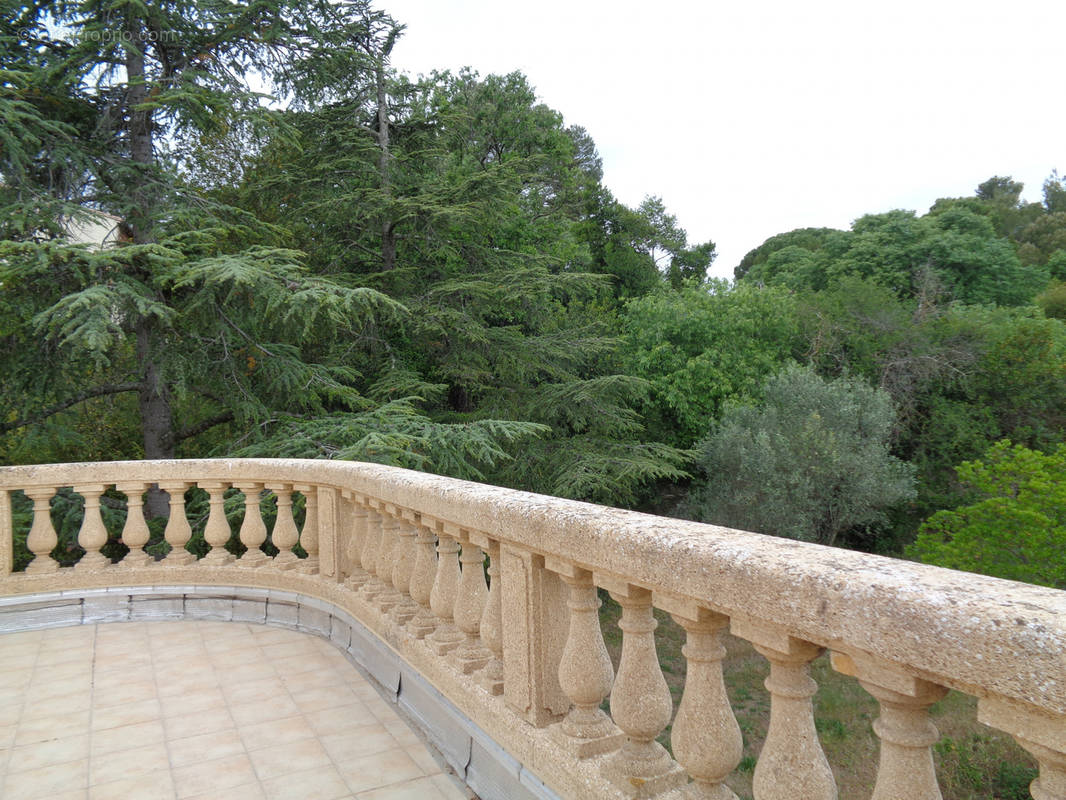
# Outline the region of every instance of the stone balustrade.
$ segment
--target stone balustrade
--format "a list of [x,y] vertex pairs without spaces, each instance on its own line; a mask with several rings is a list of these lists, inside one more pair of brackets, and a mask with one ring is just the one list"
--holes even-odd
[[[752,779],[756,800],[829,800],[838,796],[834,778],[818,740],[812,701],[818,688],[808,671],[812,659],[829,650],[833,668],[858,680],[881,706],[874,728],[882,744],[874,800],[931,800],[941,797],[930,751],[938,736],[927,709],[950,688],[978,697],[979,720],[1014,737],[1040,764],[1031,795],[1037,800],[1066,800],[1066,594],[1058,591],[711,526],[623,511],[371,464],[296,460],[202,460],[29,466],[0,468],[0,629],[21,600],[80,609],[39,618],[56,624],[94,619],[100,596],[180,598],[229,597],[231,605],[264,597],[266,622],[301,624],[330,637],[411,709],[452,764],[483,797],[736,798],[725,782],[741,758],[741,734],[722,681],[723,631],[746,640],[769,662],[770,724]],[[686,684],[676,714],[656,656],[654,607],[669,613],[685,631]],[[86,552],[72,567],[60,566],[50,504],[58,490],[79,494],[85,503],[76,543]],[[169,494],[170,514],[163,533],[169,553],[145,553],[150,537],[141,499],[153,486]],[[601,589],[621,604],[622,650],[616,673],[607,654],[599,614]],[[127,496],[121,539],[130,552],[116,562],[100,507],[109,490]],[[189,522],[184,494],[194,486],[208,493],[206,518]],[[19,491],[32,503],[32,521],[16,526],[11,502]],[[34,555],[24,570],[14,571],[16,539]],[[206,553],[197,559],[187,547],[201,529]],[[655,740],[672,721],[670,753]],[[234,532],[226,509],[244,519]],[[447,733],[455,724],[467,731],[466,739]],[[281,613],[279,604],[315,610]]]

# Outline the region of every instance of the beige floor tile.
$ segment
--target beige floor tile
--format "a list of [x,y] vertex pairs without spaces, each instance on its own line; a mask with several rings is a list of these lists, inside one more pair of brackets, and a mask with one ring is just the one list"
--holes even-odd
[[224,710],[226,706],[225,698],[220,688],[214,687],[201,687],[192,692],[177,694],[165,694],[160,696],[160,704],[164,718],[184,716],[194,713],[213,710]]
[[153,699],[100,708],[93,708],[91,724],[93,731],[98,731],[156,720],[161,716],[159,700]]
[[130,777],[107,783],[91,786],[89,790],[89,800],[173,800],[176,796],[170,771],[159,771]]
[[251,630],[230,627],[230,629],[210,630],[204,631],[204,645],[211,653],[224,653],[243,650],[247,647],[259,647],[259,640],[254,637]]
[[88,758],[82,760],[53,765],[23,772],[9,773],[4,778],[4,800],[51,800],[52,796],[60,792],[84,789],[88,786]]
[[369,700],[382,699],[378,689],[365,680],[362,680],[362,683],[358,684],[350,682],[349,686],[354,695],[361,701],[365,702]]
[[48,666],[43,666],[38,662],[30,686],[61,685],[65,684],[81,688],[87,688],[92,679],[93,671],[91,657],[88,656],[83,660]]
[[203,635],[201,629],[195,626],[183,626],[176,629],[151,629],[147,630],[147,636],[153,649],[157,647],[176,646],[187,644],[203,644]]
[[362,701],[366,709],[377,720],[383,722],[388,722],[396,719],[396,707],[394,703],[386,701],[379,696],[377,699],[371,699]]
[[88,800],[89,796],[87,787],[86,789],[75,789],[54,793],[47,796],[46,800]]
[[147,629],[140,623],[127,623],[116,624],[101,624],[94,626],[95,630],[94,642],[98,645],[105,645],[110,648],[123,646],[127,643],[147,640],[149,635]]
[[237,730],[247,750],[251,751],[280,744],[296,742],[306,739],[314,738],[315,734],[305,718],[299,714],[288,718],[241,726]]
[[254,625],[250,627],[250,632],[260,645],[293,641],[294,637],[294,632],[281,628],[263,625]]
[[[267,796],[259,783],[247,784],[235,787],[228,787],[224,793],[224,800],[266,800]],[[218,793],[211,791],[207,793],[187,798],[187,800],[220,800]],[[311,800],[310,796],[306,800]]]
[[168,740],[181,739],[200,734],[226,730],[235,728],[233,719],[225,708],[216,708],[178,717],[169,717],[164,720],[164,728]]
[[363,703],[354,702],[347,705],[330,708],[305,714],[309,722],[318,735],[322,736],[372,724],[375,720]]
[[349,729],[341,732],[322,736],[320,740],[335,762],[339,763],[395,749],[400,746],[387,730],[379,724]]
[[26,690],[22,719],[27,720],[50,716],[77,711],[86,711],[91,707],[92,699],[92,691],[88,688],[61,694],[47,692],[42,695],[38,688]]
[[164,728],[162,722],[158,720],[151,721],[94,732],[91,736],[90,747],[91,758],[96,759],[100,757],[129,747],[131,743],[146,745],[161,743],[165,740]]
[[430,778],[419,778],[415,780],[371,790],[357,794],[358,800],[444,800],[437,787]]
[[203,641],[208,650],[214,653],[225,653],[245,649],[245,647],[259,647],[259,640],[252,635],[252,631],[245,628],[243,630],[239,627],[230,623],[222,623],[230,627],[203,631]]
[[257,779],[251,763],[246,754],[240,754],[172,769],[177,796],[181,799],[214,791],[220,798],[225,796],[224,789],[251,783],[255,783]]
[[120,682],[110,682],[93,687],[92,704],[95,710],[117,705],[122,705],[158,699],[155,681],[142,679],[138,681]]
[[70,736],[88,730],[90,715],[89,710],[40,717],[42,718],[20,721],[16,732],[15,745],[30,744]]
[[[444,785],[441,765],[375,689],[330,642],[293,631],[241,623],[190,622],[111,624],[0,637],[0,769],[3,800],[133,800],[163,798],[230,800],[330,800],[355,797],[466,800],[465,787]],[[67,646],[62,634],[77,633]]]
[[295,772],[301,772],[313,769],[320,769],[331,766],[331,759],[323,747],[316,739],[306,739],[298,742],[283,744],[252,751],[249,755],[260,781],[265,781]]
[[209,654],[202,642],[196,641],[166,642],[159,644],[153,639],[148,649],[154,661],[166,664],[185,664],[201,662],[208,662]]
[[431,776],[430,779],[434,784],[446,800],[470,800],[475,797],[474,793],[453,774],[445,773]]
[[444,769],[433,756],[429,751],[426,746],[421,745],[405,747],[405,751],[426,775],[431,775],[435,773],[440,772]]
[[5,691],[0,687],[0,713],[4,714],[6,719],[13,717],[16,721],[21,714],[24,703],[24,696],[25,690],[21,688],[11,688]]
[[7,768],[8,773],[22,772],[89,758],[89,737],[86,733],[18,747],[11,750]]
[[170,770],[167,747],[162,743],[142,745],[135,741],[130,743],[128,749],[92,759],[90,765],[90,786],[139,777],[147,774]]
[[352,792],[356,793],[411,780],[425,775],[423,771],[402,748],[387,751],[336,765],[338,770],[344,778]]
[[89,625],[84,626],[78,625],[71,626],[44,629],[44,634],[40,640],[42,650],[49,649],[53,650],[87,645],[92,646],[98,636],[95,626]]
[[385,727],[401,746],[408,747],[419,746],[423,744],[423,740],[415,733],[405,721],[397,716],[390,720],[383,721]]
[[37,659],[37,648],[24,647],[9,652],[5,649],[0,660],[0,676],[9,681],[14,673],[24,673],[29,669],[31,674]]
[[144,649],[122,656],[99,656],[95,659],[93,675],[95,680],[125,680],[132,676],[150,674],[153,669],[153,664],[150,656]]
[[331,767],[315,769],[300,773],[293,773],[263,782],[262,785],[268,800],[336,800],[350,797],[348,786],[337,770]]
[[274,678],[263,678],[256,680],[244,680],[240,670],[236,670],[235,679],[223,684],[222,692],[229,705],[239,705],[252,702],[268,703],[273,701],[280,695],[288,694],[282,684]]
[[216,673],[213,668],[204,663],[198,663],[194,665],[180,665],[176,667],[157,669],[155,677],[158,693],[161,697],[171,695],[181,695],[195,692],[208,688],[217,688],[222,680],[221,675]]
[[244,753],[245,746],[236,729],[231,729],[179,739],[174,739],[167,742],[171,766],[179,767],[198,762],[217,759]]
[[94,649],[91,643],[82,645],[52,649],[42,648],[37,657],[37,666],[51,670],[72,665],[84,669],[86,664],[92,664]]
[[[303,653],[298,651],[293,655],[278,657],[271,657],[270,662],[282,677],[291,677],[313,672],[318,676],[328,673],[332,668],[327,662],[316,654],[310,653]],[[301,680],[307,682],[306,677]]]
[[296,657],[306,658],[310,656],[312,657],[317,655],[302,642],[297,640],[267,644],[260,644],[259,647],[264,657],[274,662],[280,661]]
[[274,680],[279,688],[284,688],[279,676],[277,672],[271,664],[265,661],[258,661],[260,662],[242,664],[236,668],[228,669],[219,668],[219,671],[227,675],[234,674],[238,674],[242,680],[251,681],[266,679]]
[[218,671],[225,672],[239,670],[241,666],[251,664],[260,663],[267,660],[258,647],[250,647],[232,651],[225,651],[209,656],[209,661]]
[[274,697],[270,702],[255,702],[232,705],[228,708],[235,723],[239,726],[252,725],[267,721],[292,717],[299,713],[299,709],[287,694]]
[[338,706],[350,705],[359,701],[352,691],[346,687],[319,687],[313,686],[290,692],[291,696],[301,710],[308,713]]

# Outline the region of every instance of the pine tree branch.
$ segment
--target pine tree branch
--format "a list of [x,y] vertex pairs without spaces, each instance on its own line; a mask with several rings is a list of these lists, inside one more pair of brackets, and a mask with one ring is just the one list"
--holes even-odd
[[140,390],[140,384],[135,382],[116,384],[103,384],[81,392],[62,402],[31,415],[8,422],[0,423],[0,434],[38,423],[79,403],[91,398]]
[[232,411],[225,411],[187,427],[175,433],[173,437],[174,443],[180,442],[198,435],[216,426],[234,420],[234,415]]

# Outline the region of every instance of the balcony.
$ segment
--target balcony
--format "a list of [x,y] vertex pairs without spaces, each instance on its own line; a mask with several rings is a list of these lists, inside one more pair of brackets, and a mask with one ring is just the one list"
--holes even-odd
[[[380,724],[402,733],[400,717],[378,718],[393,709],[410,721],[456,775],[481,798],[732,798],[725,782],[741,760],[741,734],[722,681],[723,632],[748,640],[769,663],[770,724],[752,779],[756,800],[830,800],[838,791],[816,734],[809,663],[828,649],[834,669],[857,680],[879,703],[880,758],[873,800],[933,800],[940,797],[930,749],[938,738],[927,709],[950,688],[977,697],[979,720],[1010,735],[1036,758],[1041,773],[1030,789],[1035,800],[1066,800],[1066,596],[1062,592],[711,526],[611,509],[370,464],[287,460],[206,460],[8,467],[0,470],[0,628],[39,654],[53,638],[93,629],[98,644],[127,631],[151,644],[169,626],[216,650],[225,665],[230,641],[288,635],[311,643],[333,677],[270,660],[271,672],[244,674],[236,660],[219,689],[231,713],[235,704],[283,705],[297,686],[342,709],[350,691]],[[669,613],[686,632],[687,681],[676,712],[656,655],[654,608]],[[73,566],[60,566],[51,503],[58,489],[84,498],[77,542],[86,552]],[[154,484],[167,493],[171,510],[164,535],[170,551],[159,561],[142,550],[150,541],[142,510],[143,494]],[[621,606],[622,647],[617,672],[608,656],[601,628],[598,589],[608,590]],[[100,502],[111,489],[128,497],[121,537],[130,553],[118,558],[103,522]],[[184,502],[194,486],[209,496],[200,559],[186,548],[194,532]],[[193,697],[181,690],[195,659],[178,670],[165,658],[154,680],[159,697]],[[128,685],[132,706],[143,665],[133,659],[125,680],[109,686],[115,700]],[[15,491],[33,501],[32,521],[20,529],[11,510]],[[245,505],[238,531],[230,529],[226,499]],[[12,571],[22,538],[33,557],[24,570]],[[284,728],[265,724],[263,733],[286,745]],[[424,778],[443,781],[421,754]],[[668,750],[655,741],[672,721]],[[123,652],[121,648],[109,658],[121,673]],[[76,625],[92,628],[56,631],[36,629]],[[342,746],[333,763],[352,761]],[[77,652],[53,642],[49,651]],[[292,514],[297,494],[304,511]]]

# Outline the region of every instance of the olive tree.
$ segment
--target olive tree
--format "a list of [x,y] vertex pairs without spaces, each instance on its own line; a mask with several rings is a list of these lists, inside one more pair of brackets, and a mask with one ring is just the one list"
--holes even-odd
[[831,545],[847,530],[880,522],[889,507],[914,497],[913,467],[889,454],[889,440],[896,413],[886,392],[849,377],[825,380],[806,367],[792,365],[767,380],[761,405],[740,404],[729,407],[720,422],[699,445],[699,464],[705,477],[694,485],[683,512],[700,520],[796,539]]

